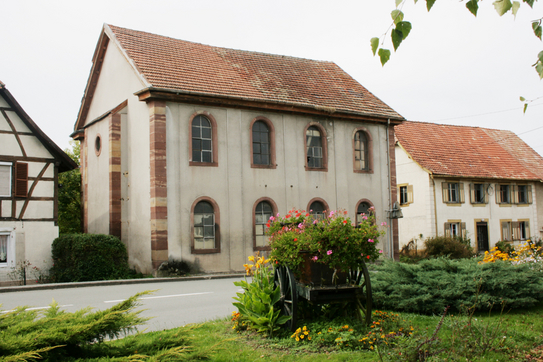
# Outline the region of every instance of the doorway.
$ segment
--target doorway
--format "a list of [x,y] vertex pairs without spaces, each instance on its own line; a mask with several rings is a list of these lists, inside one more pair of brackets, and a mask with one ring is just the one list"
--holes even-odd
[[487,222],[477,222],[476,225],[477,242],[478,252],[480,253],[484,253],[485,251],[489,251],[488,234],[488,226]]

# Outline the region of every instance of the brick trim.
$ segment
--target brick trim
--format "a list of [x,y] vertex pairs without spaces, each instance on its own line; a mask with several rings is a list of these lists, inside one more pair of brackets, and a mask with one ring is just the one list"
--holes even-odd
[[109,234],[121,238],[121,115],[117,113],[110,116],[109,123]]
[[151,251],[152,267],[156,270],[161,263],[168,260],[168,242],[167,219],[167,173],[166,168],[167,164],[166,153],[166,103],[163,101],[152,100],[147,103],[149,110],[150,138],[150,215],[151,237]]
[[306,209],[309,214],[311,212],[310,205],[311,207],[312,203],[318,201],[322,203],[323,204],[325,209],[325,213],[327,213],[331,211],[329,206],[327,202],[323,199],[319,197],[314,197],[316,198],[312,198],[308,203]]
[[[391,203],[394,204],[394,202],[398,201],[397,196],[397,183],[396,172],[395,149],[395,140],[394,125],[390,124],[392,125],[388,126],[389,140],[388,150],[390,161],[390,181]],[[400,255],[399,252],[399,236],[398,219],[392,219],[391,221],[393,245],[393,254],[395,260],[399,260]]]

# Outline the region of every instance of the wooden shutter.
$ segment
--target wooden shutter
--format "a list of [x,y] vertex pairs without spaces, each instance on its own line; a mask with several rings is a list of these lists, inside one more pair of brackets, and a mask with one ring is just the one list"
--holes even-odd
[[442,186],[443,202],[449,202],[448,191],[448,183],[446,182],[442,182]]
[[460,225],[461,232],[460,233],[461,236],[464,240],[466,237],[466,224],[465,222],[461,222]]
[[513,235],[512,240],[520,240],[520,229],[519,222],[517,221],[513,222],[511,222],[512,234]]
[[414,199],[413,198],[413,185],[408,185],[407,187],[408,203],[413,203]]
[[450,227],[451,223],[446,222],[445,224],[444,222],[444,233],[446,237],[450,237],[451,235],[450,231]]
[[499,184],[495,184],[495,190],[496,202],[497,204],[501,204],[502,200],[501,199],[501,193],[500,186]]
[[28,191],[28,163],[21,163],[17,162],[15,172],[15,197],[27,197]]
[[507,240],[511,240],[510,226],[510,222],[504,221],[501,223],[502,235],[502,240],[506,241]]
[[459,199],[460,203],[464,203],[465,202],[464,189],[464,183],[462,182],[460,182],[458,183],[459,187]]
[[512,204],[517,204],[519,203],[518,186],[516,185],[511,185],[510,188],[510,194],[511,192],[510,199]]
[[476,203],[475,194],[474,185],[473,183],[469,183],[470,200],[470,203]]
[[527,201],[529,204],[533,203],[532,194],[532,185],[528,185],[526,186],[527,196]]

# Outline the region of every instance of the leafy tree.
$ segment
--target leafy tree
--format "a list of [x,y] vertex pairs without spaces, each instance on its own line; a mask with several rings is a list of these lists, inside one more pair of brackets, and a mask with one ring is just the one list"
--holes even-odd
[[[59,200],[59,207],[58,218],[59,230],[61,234],[66,233],[76,233],[81,232],[81,177],[79,167],[77,169],[59,174],[59,190],[58,194]],[[70,141],[71,149],[66,149],[65,151],[79,166],[80,162],[80,146],[78,142]]]
[[[391,12],[392,24],[381,38],[377,37],[372,38],[370,42],[373,54],[378,55],[383,66],[390,58],[391,54],[390,50],[382,47],[389,31],[395,52],[405,38],[406,39],[412,28],[412,24],[404,19],[404,15],[402,9],[407,0],[395,0],[396,8]],[[501,0],[495,0],[492,4],[500,17],[509,12],[515,17],[521,6],[521,1]],[[471,0],[467,1],[461,0],[465,5],[468,11],[476,17],[479,9],[479,4],[483,0]],[[531,20],[531,26],[536,37],[542,39],[543,28],[542,25],[543,18]],[[543,77],[543,51],[538,54],[537,61],[533,64],[541,80]],[[426,7],[429,12],[437,0],[426,0]],[[533,9],[533,4],[539,0],[521,0]],[[415,4],[419,0],[414,0]],[[526,100],[521,98],[521,102]]]

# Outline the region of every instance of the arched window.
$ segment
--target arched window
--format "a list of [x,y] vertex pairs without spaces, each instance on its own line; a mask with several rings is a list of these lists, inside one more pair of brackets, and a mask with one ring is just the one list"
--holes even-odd
[[373,212],[373,208],[372,210],[369,209],[373,206],[370,203],[366,201],[361,201],[358,205],[356,212],[356,221],[357,225],[363,221],[366,218]]
[[369,163],[368,162],[368,144],[367,140],[366,133],[362,131],[357,131],[355,135],[354,143],[355,159],[355,169],[360,170],[368,170]]
[[217,249],[218,239],[218,235],[216,235],[216,229],[217,231],[216,222],[215,209],[212,203],[206,200],[197,202],[193,209],[193,250],[200,250]]
[[306,131],[306,145],[307,149],[306,153],[307,159],[307,168],[324,168],[323,155],[323,144],[320,130],[315,126],[310,126]]
[[263,120],[259,120],[253,123],[252,130],[252,145],[253,165],[271,165],[271,149],[270,134],[270,130],[267,124]]
[[198,115],[192,119],[192,162],[199,162],[210,163],[214,162],[213,157],[213,150],[212,127],[210,120],[206,117],[202,115]]
[[255,225],[255,241],[254,245],[255,249],[259,249],[264,248],[268,246],[268,237],[266,234],[267,228],[266,226],[271,216],[273,216],[273,206],[267,201],[262,201],[257,204],[255,211],[254,219]]
[[320,201],[313,201],[310,205],[309,209],[309,213],[312,215],[315,220],[321,220],[325,218],[326,216],[326,207],[324,203]]

